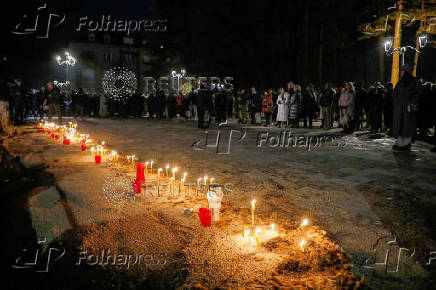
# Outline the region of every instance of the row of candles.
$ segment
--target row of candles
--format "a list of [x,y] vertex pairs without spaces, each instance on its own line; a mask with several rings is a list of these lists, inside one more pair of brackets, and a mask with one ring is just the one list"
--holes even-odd
[[[102,156],[109,155],[113,163],[119,161],[119,155],[116,151],[105,149],[105,141],[102,141],[101,144],[96,145],[89,135],[77,133],[77,125],[69,121],[69,126],[58,126],[54,123],[44,122],[39,123],[40,132],[46,132],[53,138],[59,140],[59,133],[63,135],[63,144],[70,145],[70,142],[80,141],[82,151],[86,151],[87,145],[94,144],[90,149],[92,157],[96,164],[100,164],[102,160]],[[136,194],[141,193],[141,184],[145,182],[146,176],[156,176],[157,184],[164,180],[169,181],[169,184],[175,186],[176,184],[176,174],[179,168],[177,167],[170,168],[169,163],[164,168],[153,168],[154,161],[138,162],[136,155],[127,155],[126,160],[134,166],[136,165],[136,178],[132,185]],[[256,199],[251,200],[251,230],[246,228],[243,234],[243,242],[251,242],[250,237],[254,239],[256,244],[260,247],[259,237],[262,231],[260,227],[255,227],[255,219]],[[216,179],[205,176],[197,178],[197,186],[207,186],[209,180],[209,185],[213,184]],[[271,231],[269,238],[278,237],[278,233],[275,228],[275,224],[272,223],[269,230]],[[182,192],[188,174],[185,171],[179,182]],[[299,244],[300,249],[303,253],[306,244],[306,240],[302,239]],[[309,220],[304,218],[298,230],[308,225]],[[165,168],[165,175],[163,173]]]
[[[81,143],[81,151],[87,151],[87,146],[94,145],[90,148],[92,160],[97,164],[101,164],[103,156],[108,156],[113,163],[120,161],[119,155],[116,151],[107,149],[105,141],[103,141],[98,145],[86,134],[81,134],[77,132],[77,124],[69,121],[68,125],[59,126],[51,122],[44,121],[34,125],[36,126],[40,132],[46,132],[58,141],[59,137],[59,134],[63,134],[63,144],[68,145],[77,141]],[[168,181],[170,186],[174,187],[178,184],[183,192],[186,180],[188,174],[185,171],[178,181],[176,175],[179,168],[174,166],[172,169],[168,163],[164,168],[153,168],[154,161],[138,162],[138,158],[134,155],[126,155],[126,161],[134,166],[136,165],[136,178],[132,184],[135,193],[141,193],[141,187],[147,176],[151,177],[151,180],[155,179],[158,185],[162,182]],[[197,186],[203,186],[212,185],[216,179],[205,176],[197,178]],[[163,173],[165,169],[165,174]]]

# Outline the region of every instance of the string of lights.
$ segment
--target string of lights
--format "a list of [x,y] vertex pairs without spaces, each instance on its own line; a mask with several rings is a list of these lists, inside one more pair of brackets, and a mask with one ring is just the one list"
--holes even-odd
[[110,97],[116,99],[120,99],[127,98],[129,94],[131,94],[135,92],[137,88],[137,78],[133,72],[123,67],[116,67],[112,69],[107,71],[106,71],[103,77],[102,84],[103,89],[105,93]]

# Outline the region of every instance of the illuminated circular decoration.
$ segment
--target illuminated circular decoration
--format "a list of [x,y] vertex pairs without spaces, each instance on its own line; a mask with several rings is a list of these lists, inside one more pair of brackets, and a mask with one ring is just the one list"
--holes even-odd
[[105,93],[110,97],[117,99],[121,99],[127,97],[129,93],[134,93],[137,88],[137,78],[133,72],[123,67],[117,67],[112,69],[105,72],[103,77],[102,86]]
[[102,188],[102,192],[104,197],[107,202],[114,205],[119,206],[125,205],[128,201],[134,197],[134,191],[132,183],[132,179],[125,176],[119,175],[121,174],[117,174],[112,176],[106,177],[103,183]]

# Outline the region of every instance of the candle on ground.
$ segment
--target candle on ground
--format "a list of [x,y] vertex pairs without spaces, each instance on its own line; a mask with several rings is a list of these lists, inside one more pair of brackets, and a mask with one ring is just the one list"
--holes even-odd
[[299,243],[301,251],[304,252],[304,247],[306,243],[306,241],[305,240],[301,240],[300,245]]
[[177,168],[173,168],[172,171],[172,177],[175,182],[175,173],[177,172],[178,168],[176,167]]
[[254,215],[256,200],[253,199],[251,202],[251,215],[252,223],[252,227],[254,227]]

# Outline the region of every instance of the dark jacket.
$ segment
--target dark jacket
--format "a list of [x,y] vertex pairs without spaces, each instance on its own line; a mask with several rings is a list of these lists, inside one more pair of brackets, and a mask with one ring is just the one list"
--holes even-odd
[[333,89],[329,88],[325,90],[324,91],[320,98],[320,102],[319,102],[321,107],[331,107],[334,101],[335,97],[335,93]]
[[422,87],[418,80],[410,74],[405,73],[404,75],[396,86],[393,93],[393,134],[396,138],[397,136],[406,137],[413,137],[416,133],[416,111],[408,109],[418,104],[422,93]]
[[59,89],[56,87],[51,88],[53,89],[48,89],[48,103],[51,104],[60,105],[62,100],[61,101],[61,97]]

